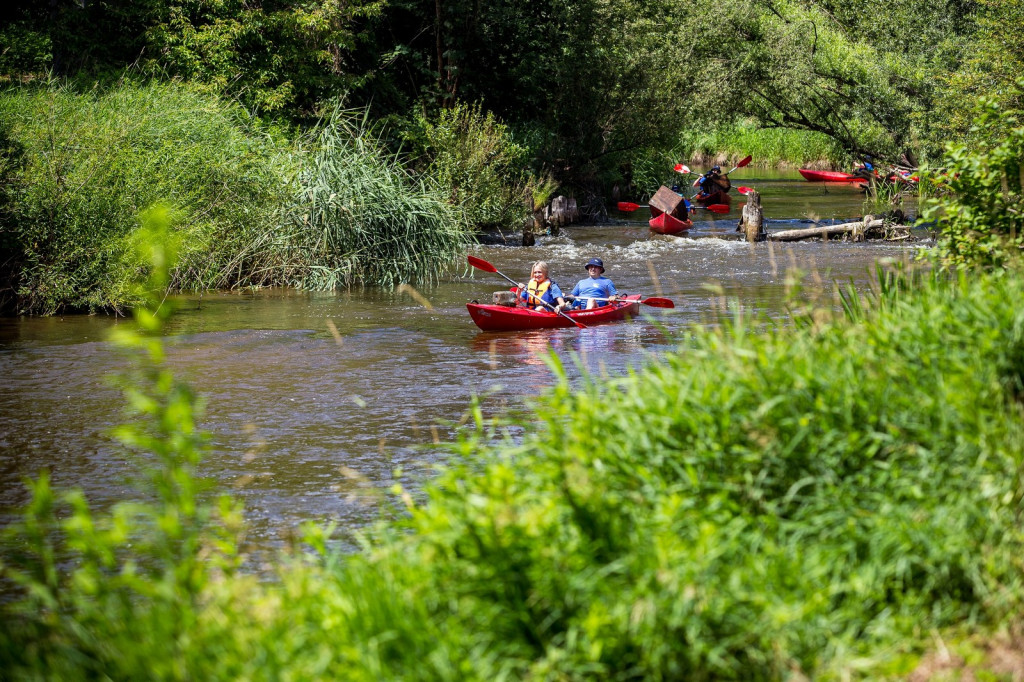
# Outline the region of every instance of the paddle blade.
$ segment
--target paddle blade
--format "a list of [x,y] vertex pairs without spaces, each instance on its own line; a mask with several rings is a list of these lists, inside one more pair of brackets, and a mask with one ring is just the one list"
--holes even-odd
[[744,167],[750,163],[752,159],[752,155],[748,155],[743,159],[736,164],[736,168],[740,168]]
[[675,171],[682,174],[688,174],[692,172],[686,165],[682,164],[677,164],[673,167]]
[[470,265],[478,269],[493,273],[497,272],[496,268],[488,262],[482,259],[469,255],[467,259]]
[[618,202],[617,207],[619,211],[627,212],[631,212],[635,211],[639,208],[638,204],[630,202]]
[[736,188],[738,192],[742,195],[745,195],[753,191],[753,188],[749,187],[741,186]]
[[725,214],[730,212],[730,206],[725,204],[712,204],[705,207],[708,210],[715,213]]
[[651,297],[640,301],[640,303],[654,307],[670,309],[675,307],[673,301],[667,298],[655,297]]

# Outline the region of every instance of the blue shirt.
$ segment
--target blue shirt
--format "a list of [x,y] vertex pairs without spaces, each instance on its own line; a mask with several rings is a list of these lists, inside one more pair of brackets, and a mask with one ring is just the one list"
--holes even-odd
[[[610,279],[603,276],[596,278],[588,277],[579,281],[572,291],[571,295],[579,299],[592,298],[590,297],[603,298],[609,298],[617,293],[614,285]],[[597,301],[596,305],[601,306],[606,305],[608,301]]]

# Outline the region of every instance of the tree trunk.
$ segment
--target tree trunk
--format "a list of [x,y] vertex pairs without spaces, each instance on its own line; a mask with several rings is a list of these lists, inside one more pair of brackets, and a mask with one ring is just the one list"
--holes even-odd
[[764,241],[767,236],[763,224],[763,210],[761,205],[759,192],[752,190],[746,196],[746,203],[742,210],[742,216],[738,229],[743,231],[748,242],[752,243]]
[[801,229],[779,231],[768,235],[768,239],[774,241],[795,241],[820,237],[826,239],[830,236],[851,233],[858,241],[862,240],[864,231],[868,229],[880,228],[883,224],[883,219],[874,219],[869,214],[864,220],[829,226],[824,226]]

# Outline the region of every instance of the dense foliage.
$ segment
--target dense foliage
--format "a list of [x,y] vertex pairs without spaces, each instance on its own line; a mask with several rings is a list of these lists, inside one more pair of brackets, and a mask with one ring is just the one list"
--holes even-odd
[[926,182],[938,187],[939,195],[924,202],[921,220],[936,222],[940,230],[939,256],[946,266],[1005,267],[1010,264],[1019,264],[1024,246],[1024,105],[1024,79],[1016,86],[994,97],[982,97],[972,131],[977,142],[972,144],[957,143],[948,145],[943,167],[926,174]]
[[696,12],[675,2],[626,0],[613,5],[595,0],[502,0],[492,3],[365,0],[344,3],[280,1],[258,3],[158,0],[93,3],[53,2],[46,8],[27,0],[17,0],[5,7],[1,34],[10,47],[0,57],[0,71],[16,78],[37,76],[45,68],[85,83],[118,77],[126,68],[200,83],[238,99],[260,115],[307,123],[323,103],[348,92],[350,106],[371,106],[375,116],[413,120],[420,114],[464,102],[478,102],[523,136],[541,164],[560,181],[600,184],[609,180],[638,150],[659,148],[685,130],[727,125],[740,118],[762,126],[817,131],[832,138],[850,155],[936,157],[945,139],[968,132],[973,97],[997,92],[1024,64],[1024,47],[1013,29],[1021,19],[1017,0],[864,0],[858,3],[791,0],[722,0],[712,12]]
[[[469,201],[453,201],[429,176],[416,177],[370,133],[367,121],[335,114],[299,142],[281,141],[272,130],[253,121],[237,106],[188,85],[126,85],[82,95],[61,87],[19,88],[0,93],[0,250],[0,308],[34,314],[84,310],[118,310],[134,302],[132,284],[144,269],[131,248],[140,210],[160,200],[173,208],[174,227],[185,239],[170,285],[175,290],[280,285],[322,289],[363,284],[387,286],[435,278],[472,238],[471,219],[485,217],[514,223],[524,212],[525,191],[521,189],[517,208],[501,181],[489,178],[491,193],[504,205],[485,204],[489,217]],[[477,135],[471,141],[478,145],[487,135]]]
[[[242,531],[237,504],[205,495],[196,474],[203,439],[195,430],[195,399],[164,370],[159,341],[122,331],[119,338],[140,363],[126,393],[139,419],[117,431],[146,476],[145,502],[121,502],[109,513],[93,513],[80,494],[58,495],[41,478],[33,484],[34,500],[3,536],[0,663],[8,679],[103,677],[117,679],[267,678],[422,679],[761,679],[907,676],[939,632],[947,649],[970,648],[970,630],[990,631],[1019,611],[1022,591],[1021,454],[1024,450],[1024,314],[1016,303],[1024,293],[1022,279],[1006,277],[911,277],[883,272],[869,306],[847,292],[845,318],[826,309],[795,309],[791,322],[755,335],[742,314],[713,330],[695,330],[680,353],[655,360],[623,378],[571,388],[553,358],[560,381],[519,419],[522,437],[505,439],[481,420],[452,448],[456,461],[431,484],[420,504],[400,490],[407,516],[366,536],[360,554],[344,556],[326,547],[326,530],[309,528],[304,538],[318,556],[302,553],[274,561],[274,581],[238,572]],[[168,253],[158,248],[151,293],[167,283]],[[156,331],[167,310],[137,313],[143,329]]]
[[4,139],[0,245],[4,254],[4,289],[0,304],[22,312],[49,313],[65,309],[117,309],[132,302],[131,288],[142,267],[129,246],[141,210],[164,199],[174,204],[177,228],[187,237],[172,286],[187,288],[226,286],[247,263],[237,261],[246,243],[273,223],[286,198],[294,164],[270,135],[254,128],[244,112],[218,98],[181,85],[153,83],[82,94],[58,86],[9,89],[0,94],[0,130]]
[[515,142],[507,128],[490,113],[484,113],[479,105],[471,106],[457,104],[440,112],[436,121],[420,121],[425,148],[418,156],[427,164],[422,172],[443,194],[451,205],[462,208],[470,224],[485,227],[516,227],[527,218],[528,150]]

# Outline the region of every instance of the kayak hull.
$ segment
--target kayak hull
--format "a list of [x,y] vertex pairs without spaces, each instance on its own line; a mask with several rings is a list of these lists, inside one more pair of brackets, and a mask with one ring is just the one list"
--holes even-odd
[[671,235],[687,231],[692,228],[693,224],[690,218],[684,221],[674,217],[665,212],[649,220],[649,224],[651,231],[659,234]]
[[806,180],[814,182],[842,182],[846,183],[861,182],[867,182],[866,178],[848,173],[833,171],[826,171],[807,169],[799,169],[799,172]]
[[[483,331],[515,331],[571,327],[575,325],[567,318],[550,311],[538,311],[523,307],[515,307],[487,304],[467,303],[467,309],[475,324]],[[627,297],[623,300],[590,310],[567,311],[566,316],[586,326],[618,321],[636,317],[639,311],[639,294]]]
[[706,194],[702,192],[694,196],[694,201],[699,204],[705,206],[713,204],[727,204],[731,202],[731,195],[726,191],[720,189]]

